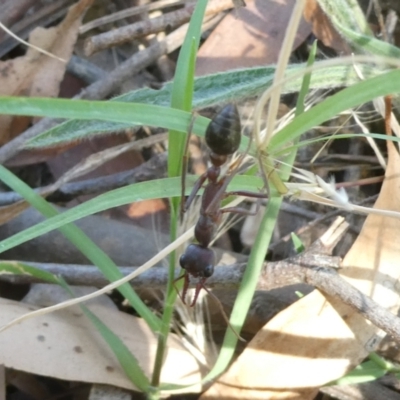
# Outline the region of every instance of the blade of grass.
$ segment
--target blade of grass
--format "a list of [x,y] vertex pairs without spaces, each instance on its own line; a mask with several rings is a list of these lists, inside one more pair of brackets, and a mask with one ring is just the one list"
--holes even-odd
[[[134,103],[77,100],[38,98],[10,97],[0,97],[0,113],[5,114],[35,116],[51,116],[55,118],[66,118],[93,119],[105,121],[111,121],[130,124],[130,126],[141,125],[155,126],[175,130],[181,132],[185,132],[191,120],[192,116],[189,112],[162,106],[148,104]],[[194,132],[204,132],[210,120],[199,116],[196,120],[193,127]]]
[[[207,5],[208,0],[198,0],[189,24],[189,28],[182,46],[180,52],[174,78],[171,96],[171,107],[187,111],[192,109],[195,63],[198,48],[200,41],[202,23]],[[154,389],[159,387],[162,367],[165,353],[170,324],[173,315],[174,305],[177,295],[176,291],[173,284],[176,261],[176,255],[174,250],[170,255],[168,281],[161,328],[158,338],[158,343],[153,373],[151,383]],[[168,173],[169,177],[180,176],[185,142],[185,135],[181,134],[189,128],[180,131],[174,130],[169,130],[168,145]],[[180,199],[172,198],[170,201],[171,215],[170,222],[170,238],[172,243],[176,238],[178,218],[177,218]],[[154,398],[158,398],[158,391],[154,390]]]
[[[110,329],[92,312],[86,306],[79,304],[82,310],[98,331],[113,352],[127,376],[138,389],[144,392],[148,391],[150,383],[140,366],[138,361],[125,345],[119,337]],[[71,297],[75,297],[74,293],[65,281],[61,278],[50,273],[25,264],[20,262],[6,261],[0,261],[0,273],[10,273],[18,275],[29,275],[46,282],[59,285],[69,293]]]
[[[261,223],[258,232],[238,293],[230,318],[230,322],[235,329],[240,332],[247,316],[265,258],[273,233],[283,199],[278,189],[273,186],[270,189],[270,198]],[[210,372],[204,379],[205,382],[212,380],[223,372],[229,364],[232,358],[238,340],[231,330],[227,330],[221,351],[216,363]],[[301,92],[298,99],[296,112],[299,116],[304,110],[303,104],[307,91],[308,93],[311,78],[311,74],[305,74],[301,87]],[[292,166],[296,157],[297,149],[294,149],[287,158],[288,164],[283,165],[281,173],[282,179],[278,177],[280,181],[286,182],[289,178]],[[315,42],[307,64],[311,65],[315,61],[316,46]]]
[[149,380],[140,366],[138,361],[119,337],[106,325],[92,312],[87,307],[82,304],[79,305],[86,316],[96,328],[115,355],[121,366],[127,376],[136,387],[144,393],[150,392],[150,382]]
[[[59,228],[62,234],[84,254],[91,262],[98,267],[101,271],[110,281],[114,281],[124,277],[112,260],[100,249],[78,228],[74,225],[70,224]],[[27,185],[4,167],[0,165],[0,179],[8,186],[18,193],[47,218],[53,217],[58,215],[57,210],[48,203]],[[153,331],[158,331],[160,327],[160,321],[142,301],[129,284],[125,284],[119,288],[120,292],[125,296],[138,313],[144,318]],[[0,250],[4,252],[3,241],[0,245]]]
[[[245,290],[239,290],[230,318],[230,323],[237,332],[240,332],[247,315],[247,310],[249,307],[254,294],[254,282],[257,282],[262,268],[265,257],[265,244],[270,242],[283,198],[279,197],[271,197],[269,201],[254,244],[253,248],[260,250],[251,252],[247,267],[244,274],[240,287]],[[217,360],[211,371],[206,376],[203,380],[203,383],[208,383],[224,372],[231,360],[235,350],[238,338],[229,328],[225,334],[223,344]]]
[[[304,112],[305,108],[305,98],[308,93],[310,88],[311,78],[311,71],[305,74],[303,79],[296,104],[295,118],[299,116]],[[293,141],[294,148],[290,151],[282,161],[282,164],[293,165],[297,152],[298,148],[294,150],[300,139],[300,136]],[[317,51],[317,41],[315,40],[310,50],[310,51],[307,63],[307,67],[310,67],[314,64]],[[268,171],[269,174],[273,174],[275,179],[276,180],[272,182],[277,182],[281,181],[278,175],[276,178],[277,173],[275,170],[273,162],[269,161],[269,163],[273,169]],[[281,189],[277,188],[281,194],[286,194]],[[284,185],[283,182],[279,185]]]
[[268,148],[269,154],[274,154],[274,151],[278,150],[288,144],[294,139],[313,127],[328,120],[343,111],[367,102],[377,97],[400,92],[400,70],[394,70],[376,77],[363,81],[341,91],[329,97],[309,110],[301,114],[290,123],[278,132],[275,135],[271,140]]
[[[127,187],[114,190],[99,196],[71,209],[56,215],[6,239],[0,242],[0,253],[34,238],[82,218],[104,210],[142,200],[180,196],[180,178],[177,177],[140,183]],[[262,182],[260,178],[248,176],[235,176],[228,187],[229,191],[245,190],[252,191],[258,190],[262,186]],[[196,176],[187,176],[189,184],[193,184],[197,178]],[[187,187],[186,194],[189,194],[191,189]]]
[[[275,70],[274,66],[235,70],[196,78],[195,83],[193,104],[194,108],[200,108],[218,103],[225,103],[242,99],[240,98],[255,96],[266,90],[271,84]],[[134,125],[131,121],[127,122],[113,122],[91,119],[89,120],[73,120],[62,123],[36,137],[27,143],[26,147],[43,147],[56,145],[99,135],[103,135],[108,133],[122,131]],[[312,89],[328,89],[349,86],[360,81],[353,67],[349,67],[342,58],[343,65],[330,65],[323,69],[318,70],[318,66],[327,62],[315,62],[312,83]],[[128,102],[154,104],[169,107],[171,95],[171,81],[159,90],[146,88],[137,90],[114,98],[109,101],[109,112],[113,114],[113,102]],[[382,69],[376,66],[359,64],[358,67],[364,77],[368,78],[382,73]],[[286,82],[282,92],[287,93],[297,91],[301,83],[301,77],[296,77]],[[304,66],[300,64],[295,64],[287,67],[287,75],[294,75],[297,71],[302,70]],[[47,116],[53,116],[49,107]],[[356,58],[353,62],[361,62]]]
[[[311,78],[311,72],[307,72],[304,76],[296,104],[296,108],[295,115],[296,117],[300,115],[304,112],[305,108],[305,99],[308,93],[310,88]],[[317,40],[315,40],[312,45],[310,51],[307,63],[307,67],[311,67],[314,64],[317,51]]]

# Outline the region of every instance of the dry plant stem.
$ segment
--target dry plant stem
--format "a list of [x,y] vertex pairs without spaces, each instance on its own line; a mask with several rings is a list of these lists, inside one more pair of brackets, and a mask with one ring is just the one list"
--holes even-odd
[[[375,325],[391,335],[400,343],[400,319],[376,303],[363,293],[359,291],[338,275],[335,269],[340,268],[340,259],[314,252],[324,247],[314,245],[312,249],[299,256],[278,262],[265,263],[258,285],[256,290],[267,290],[298,283],[307,283],[317,288],[328,295],[341,300],[361,314]],[[64,266],[49,264],[28,264],[62,276],[71,283],[96,284],[107,283],[93,267],[68,265]],[[234,288],[239,286],[246,264],[235,264],[230,266],[216,268],[214,275],[207,282],[209,287],[218,288]],[[164,288],[167,280],[167,272],[165,268],[154,268],[136,277],[131,283],[134,287],[151,288]],[[22,276],[0,275],[0,279],[19,283],[26,282],[30,277]],[[121,267],[121,272],[128,274],[134,273],[135,269],[127,267]]]
[[[107,74],[106,78],[92,84],[85,89],[78,95],[73,98],[77,99],[99,100],[105,98],[112,93],[125,81],[133,76],[144,68],[151,64],[162,55],[169,53],[175,50],[182,44],[188,28],[187,23],[167,36],[163,42],[159,42],[150,46],[146,49],[135,54],[112,71]],[[17,154],[27,141],[58,124],[62,120],[56,119],[45,118],[11,141],[0,148],[0,164],[4,164],[8,159]],[[204,30],[208,29],[218,20],[212,19],[202,26]]]
[[[151,231],[147,229],[97,215],[92,215],[75,222],[75,225],[91,238],[117,265],[129,265],[139,266],[147,261],[162,248],[170,242],[169,237],[166,233]],[[4,254],[4,258],[64,264],[86,264],[88,259],[57,230],[43,235],[9,250]],[[11,221],[0,226],[0,239],[11,236],[46,219],[35,209],[29,208]],[[61,214],[65,209],[56,208]],[[59,251],[53,252],[56,247]],[[243,262],[243,257],[238,261]]]
[[171,243],[140,267],[125,277],[111,283],[93,293],[66,301],[52,306],[36,310],[16,318],[0,328],[0,332],[5,330],[27,319],[33,318],[36,316],[43,315],[90,300],[110,291],[135,278],[151,268],[158,263],[174,250],[184,244],[187,240],[193,236],[194,231],[194,227],[188,230],[177,239]]
[[[96,194],[119,188],[133,183],[146,181],[162,177],[166,169],[166,153],[161,153],[148,161],[133,169],[106,176],[63,184],[59,189],[46,198],[52,202],[69,201],[74,198],[81,195]],[[24,199],[18,193],[12,192],[0,193],[0,206],[10,205]],[[41,193],[48,192],[51,186],[36,189],[34,190]]]
[[[3,3],[0,7],[1,20],[3,24],[9,27],[21,19],[28,9],[36,3],[36,0],[20,0],[22,1],[7,2]],[[3,41],[3,39],[6,35],[5,31],[0,31],[0,41]]]
[[[269,290],[293,284],[304,283],[304,273],[301,269],[307,267],[311,268],[316,266],[336,269],[340,267],[340,258],[326,255],[314,255],[308,258],[302,258],[302,265],[299,265],[296,260],[292,259],[275,262],[271,262],[265,263],[262,278],[259,283],[258,290]],[[45,263],[20,261],[22,263],[62,277],[70,284],[80,286],[88,285],[98,287],[103,287],[109,283],[102,273],[95,267],[90,265]],[[217,266],[213,276],[207,280],[207,285],[214,289],[236,289],[240,284],[242,276],[247,264],[243,263],[237,263],[232,265],[222,266]],[[141,288],[164,289],[167,282],[168,276],[168,272],[166,268],[160,265],[154,267],[138,276],[130,282],[131,286],[135,288]],[[1,274],[0,280],[20,284],[25,283],[40,282],[40,280],[32,276],[26,275],[21,275]],[[133,267],[123,266],[118,269],[126,276],[135,272],[139,268]]]
[[99,80],[106,78],[107,72],[96,65],[83,58],[73,55],[67,65],[67,70],[68,72],[82,80],[87,84],[91,84]]
[[[95,53],[102,50],[131,41],[137,38],[167,30],[189,21],[193,13],[195,7],[195,3],[189,3],[186,7],[160,16],[152,19],[143,20],[126,26],[93,36],[85,41],[84,50],[86,56],[90,56]],[[208,4],[206,11],[206,15],[212,15],[227,9],[232,8],[232,0],[213,0]]]
[[[74,0],[59,0],[46,5],[45,5],[30,15],[26,16],[21,20],[16,22],[15,24],[11,26],[10,30],[22,39],[26,39],[31,31],[38,26],[45,27],[49,25],[64,16],[68,12],[68,7],[74,3]],[[0,43],[0,57],[2,57],[18,45],[20,45],[18,41],[9,36]],[[5,25],[8,27],[11,25],[7,24]],[[1,10],[0,15],[2,16]],[[2,18],[2,22],[5,23],[3,20]]]
[[[266,147],[273,134],[277,117],[282,86],[274,86],[284,78],[285,73],[299,24],[302,17],[305,3],[305,0],[298,0],[294,6],[290,20],[287,27],[283,43],[280,51],[273,83],[273,87],[269,90],[265,91],[257,103],[255,111],[255,128],[254,136],[259,150],[265,150]],[[261,139],[260,134],[260,124],[261,122],[263,109],[268,100],[270,101],[268,111],[268,116],[266,119],[266,134],[265,138]]]
[[175,6],[181,5],[186,3],[186,0],[159,0],[152,3],[140,5],[135,7],[128,8],[123,10],[91,21],[86,24],[82,25],[79,30],[79,33],[82,34],[90,30],[101,26],[107,24],[111,23],[137,15],[143,13],[147,13],[154,10],[160,10],[166,7]]
[[45,194],[46,195],[59,189],[63,185],[71,181],[96,169],[101,166],[106,162],[111,160],[128,151],[134,149],[142,149],[144,146],[153,145],[166,138],[166,134],[162,135],[154,135],[140,140],[134,141],[117,146],[92,154],[82,161],[67,171],[54,183],[47,188],[45,188],[41,194]]

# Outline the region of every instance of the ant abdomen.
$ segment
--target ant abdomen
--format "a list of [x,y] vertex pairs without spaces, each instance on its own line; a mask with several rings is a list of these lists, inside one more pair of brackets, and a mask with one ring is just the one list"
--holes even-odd
[[223,156],[232,154],[239,148],[241,139],[241,130],[240,117],[236,106],[232,104],[228,104],[214,117],[208,126],[206,131],[205,138],[207,144],[214,154]]

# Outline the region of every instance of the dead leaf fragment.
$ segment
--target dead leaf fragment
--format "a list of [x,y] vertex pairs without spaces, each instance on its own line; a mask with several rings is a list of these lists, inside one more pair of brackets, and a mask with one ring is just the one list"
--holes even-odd
[[[5,331],[0,334],[0,363],[10,368],[65,380],[106,384],[136,390],[130,380],[126,377],[114,355],[90,322],[78,307],[72,307],[61,311],[27,320]],[[153,369],[157,338],[142,320],[133,316],[98,305],[93,304],[87,307],[121,338],[138,360],[145,373],[150,377]],[[197,384],[201,379],[197,362],[183,347],[174,335],[170,335],[167,346],[168,350],[162,374],[162,381],[187,385]],[[4,325],[12,319],[32,311],[33,306],[0,298],[0,325]],[[200,390],[198,386],[192,390]]]
[[[28,48],[25,56],[5,61],[0,63],[0,95],[24,96],[57,97],[60,83],[65,73],[66,64],[58,60],[45,55],[32,48]],[[69,60],[71,56],[83,15],[86,10],[94,0],[82,0],[70,8],[66,17],[58,26],[46,29],[38,28],[31,32],[29,39],[30,43],[47,51],[65,60]],[[26,129],[32,118],[20,117],[0,116],[0,144],[5,143]]]
[[[287,26],[296,0],[248,0],[245,7],[232,10],[219,24],[199,50],[196,67],[196,74],[201,75],[209,74],[236,68],[251,67],[276,63],[282,44]],[[303,19],[299,26],[294,45],[294,49],[301,44],[311,32],[311,26]]]
[[280,313],[265,325],[263,329],[258,333],[248,345],[243,353],[227,372],[203,395],[202,399],[226,398],[233,399],[306,399],[311,387],[326,384],[325,370],[332,376],[340,377],[349,366],[348,354],[343,354],[343,349],[348,349],[355,356],[360,345],[351,331],[319,291],[314,291]]
[[339,34],[334,27],[327,16],[321,8],[316,0],[307,0],[305,7],[303,12],[305,20],[312,24],[312,31],[317,38],[326,46],[334,49],[337,53],[342,55],[351,53],[351,49],[344,40]]

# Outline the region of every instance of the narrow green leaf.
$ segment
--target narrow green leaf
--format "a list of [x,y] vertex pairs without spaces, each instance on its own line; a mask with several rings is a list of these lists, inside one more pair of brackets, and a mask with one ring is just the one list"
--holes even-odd
[[[111,208],[120,206],[143,200],[161,198],[168,198],[176,196],[180,196],[180,177],[149,181],[135,184],[108,192],[75,207],[60,214],[55,214],[50,218],[35,225],[0,242],[0,253],[14,247],[27,241],[82,218]],[[232,181],[228,187],[229,191],[245,190],[250,191],[256,191],[263,187],[262,181],[259,177],[243,176],[236,176]],[[197,177],[192,175],[187,177],[188,185],[186,194],[189,194],[191,189],[190,185],[194,183]]]
[[[115,102],[128,102],[154,104],[161,106],[169,106],[171,94],[171,83],[167,83],[160,91],[147,88],[128,93],[106,102],[108,113],[102,115],[102,120],[97,120],[92,113],[93,107],[77,106],[78,110],[86,113],[85,120],[76,120],[68,121],[58,125],[28,142],[26,147],[44,147],[100,135],[112,132],[123,131],[135,125],[134,114],[130,120],[123,122],[116,122],[104,120],[108,115],[115,116],[114,107]],[[249,69],[229,71],[213,75],[199,77],[195,79],[194,95],[193,104],[194,108],[200,108],[218,103],[225,103],[259,95],[271,85],[275,70],[274,66]],[[314,71],[310,87],[314,89],[326,89],[349,86],[360,81],[353,66],[344,65]],[[54,99],[50,99],[48,106],[40,115],[58,118],[66,117],[58,109],[68,107],[68,104],[50,103]],[[368,65],[359,65],[358,67],[365,78],[379,75],[383,72],[380,68]],[[283,93],[290,93],[298,90],[303,78],[298,78],[288,81],[283,89]],[[0,101],[0,113],[16,114],[20,111],[19,104],[13,103],[6,110]],[[288,75],[296,73],[304,69],[304,65],[296,64],[288,67]],[[159,126],[160,119],[157,112],[149,111],[150,116],[153,115],[153,123],[148,124],[152,126]],[[204,132],[209,122],[207,118],[199,132],[194,126],[194,133],[200,135]],[[182,122],[180,129],[184,131],[190,117]],[[83,118],[80,113],[69,117],[72,118]],[[166,129],[173,129],[169,123]],[[36,99],[25,99],[30,102]],[[318,62],[314,65],[318,66]]]
[[335,381],[330,383],[329,385],[346,385],[357,384],[370,381],[375,380],[385,375],[387,371],[373,361],[366,361],[358,366],[353,370],[341,378]]
[[87,317],[93,324],[111,349],[115,355],[128,378],[129,378],[136,387],[144,393],[148,393],[150,386],[150,382],[149,380],[140,366],[138,361],[119,337],[108,327],[92,312],[88,308],[81,304],[81,308]]
[[[256,251],[251,252],[247,267],[243,276],[235,303],[231,313],[230,322],[235,330],[239,333],[247,315],[259,278],[266,252],[265,248],[271,240],[277,218],[282,200],[282,198],[272,195],[268,203],[255,243],[253,247]],[[238,339],[232,330],[228,329],[225,334],[224,341],[216,362],[212,369],[203,380],[204,383],[210,382],[223,372],[224,372],[233,357]]]
[[[296,117],[303,113],[305,108],[305,99],[308,93],[310,88],[311,76],[311,72],[304,75],[296,104],[296,110],[295,115]],[[310,51],[307,63],[307,67],[310,67],[314,64],[317,50],[317,40],[315,40],[310,50]]]
[[60,284],[59,278],[52,274],[46,271],[43,271],[37,268],[28,265],[24,263],[13,261],[8,261],[2,260],[4,261],[0,261],[0,272],[3,276],[4,274],[23,275],[28,275],[49,283]]
[[[78,228],[74,225],[70,224],[59,228],[62,234],[84,254],[91,262],[98,267],[101,271],[110,281],[114,281],[123,277],[123,276],[113,261],[88,237]],[[47,218],[58,216],[57,210],[47,202],[27,185],[5,168],[0,165],[0,179],[7,185],[26,199],[27,201]],[[153,331],[159,331],[160,321],[144,303],[128,283],[117,288],[123,295],[146,321]],[[0,243],[0,252],[6,251],[8,238]],[[25,237],[26,231],[16,234]]]
[[[192,111],[195,64],[195,62],[201,34],[201,28],[208,0],[198,0],[191,18],[186,36],[180,52],[174,78],[171,96],[171,107],[187,111]],[[174,309],[174,305],[177,295],[173,285],[176,262],[176,256],[175,251],[170,254],[168,279],[166,299],[164,307],[161,329],[158,338],[158,343],[151,384],[155,388],[159,387],[162,368],[164,360],[169,329]],[[180,176],[182,168],[182,164],[185,142],[189,134],[189,123],[185,130],[180,131],[173,129],[169,130],[168,141],[168,176],[173,177]],[[178,228],[178,210],[181,199],[171,198],[170,203],[171,216],[170,221],[170,238],[172,242],[176,239]]]
[[[116,335],[97,317],[84,305],[80,304],[82,310],[98,331],[111,349],[120,363],[124,371],[128,377],[136,387],[144,392],[148,391],[149,385],[149,381],[140,366],[137,359],[131,354],[129,350],[117,335]],[[46,282],[60,285],[73,297],[75,297],[73,292],[64,280],[50,273],[20,262],[6,261],[0,261],[0,271],[2,274],[7,273],[18,275],[29,275]]]
[[291,237],[296,253],[298,254],[304,251],[305,249],[305,247],[303,243],[299,237],[293,232],[291,232]]
[[367,102],[377,97],[400,92],[400,70],[395,70],[383,74],[377,77],[360,82],[329,97],[309,110],[303,113],[282,129],[272,138],[269,144],[268,151],[273,154],[275,151],[288,144],[294,139],[313,127],[326,121],[343,111]]

